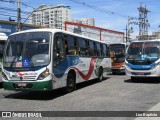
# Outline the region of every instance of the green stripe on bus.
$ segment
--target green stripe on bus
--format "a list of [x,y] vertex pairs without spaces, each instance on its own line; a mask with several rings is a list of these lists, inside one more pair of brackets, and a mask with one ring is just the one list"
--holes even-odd
[[30,87],[17,87],[19,83],[20,84],[22,83],[16,82],[3,82],[3,86],[5,90],[52,90],[53,88],[52,84],[52,80],[48,80],[50,81],[38,82],[26,82],[26,83],[34,86]]

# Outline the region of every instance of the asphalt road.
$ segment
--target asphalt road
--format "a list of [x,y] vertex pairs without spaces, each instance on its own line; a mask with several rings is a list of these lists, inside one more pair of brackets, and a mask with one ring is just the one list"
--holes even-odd
[[[0,91],[0,111],[127,111],[147,111],[149,110],[160,102],[160,80],[152,79],[153,78],[147,79],[142,79],[138,82],[132,82],[128,76],[124,75],[108,75],[102,82],[98,82],[94,80],[77,85],[77,90],[71,93],[65,94],[62,89],[48,92],[30,92],[10,91],[6,91],[1,88]],[[101,117],[84,117],[88,120],[93,119],[93,120],[97,119],[112,120],[132,120],[137,117],[122,117],[118,118],[116,117],[112,118],[108,117],[103,118]],[[77,119],[85,119],[80,117],[75,118]],[[62,118],[64,119],[74,119],[74,118]],[[49,118],[52,119],[54,118]]]

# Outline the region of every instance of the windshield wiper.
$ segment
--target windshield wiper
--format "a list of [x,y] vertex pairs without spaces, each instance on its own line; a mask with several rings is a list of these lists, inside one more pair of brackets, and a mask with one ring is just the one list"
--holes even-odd
[[[23,48],[23,44],[18,52],[18,55],[17,56],[15,55],[11,63],[10,68],[11,69],[13,65],[13,64],[18,56],[20,56],[21,53]],[[15,42],[14,43],[15,45]],[[17,49],[16,50],[17,52]]]
[[11,69],[13,65],[13,63],[14,63],[16,58],[18,57],[16,56],[15,56],[11,63],[10,68]]

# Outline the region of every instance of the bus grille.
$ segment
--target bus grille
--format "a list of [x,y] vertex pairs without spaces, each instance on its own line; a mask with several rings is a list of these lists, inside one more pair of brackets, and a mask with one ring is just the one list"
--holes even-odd
[[21,77],[17,76],[19,77],[10,77],[10,80],[13,81],[23,81],[21,80],[26,81],[35,81],[36,80],[36,76],[25,76]]

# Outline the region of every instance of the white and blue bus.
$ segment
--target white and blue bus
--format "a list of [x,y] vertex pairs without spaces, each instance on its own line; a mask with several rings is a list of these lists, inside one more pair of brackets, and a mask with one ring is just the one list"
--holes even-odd
[[56,29],[37,29],[33,30],[30,30],[18,32],[13,34],[9,36],[5,49],[3,60],[3,73],[2,71],[3,83],[4,89],[9,90],[50,90],[65,87],[67,92],[70,92],[74,90],[77,83],[93,79],[98,78],[97,80],[101,81],[103,76],[104,71],[110,70],[111,64],[109,54],[108,45],[102,42],[86,37],[65,31]]
[[126,55],[125,64],[125,70],[127,75],[131,76],[131,80],[137,80],[137,78],[142,77],[160,77],[160,39],[155,39],[157,40],[150,40],[140,41],[136,41],[132,42],[128,48]]

